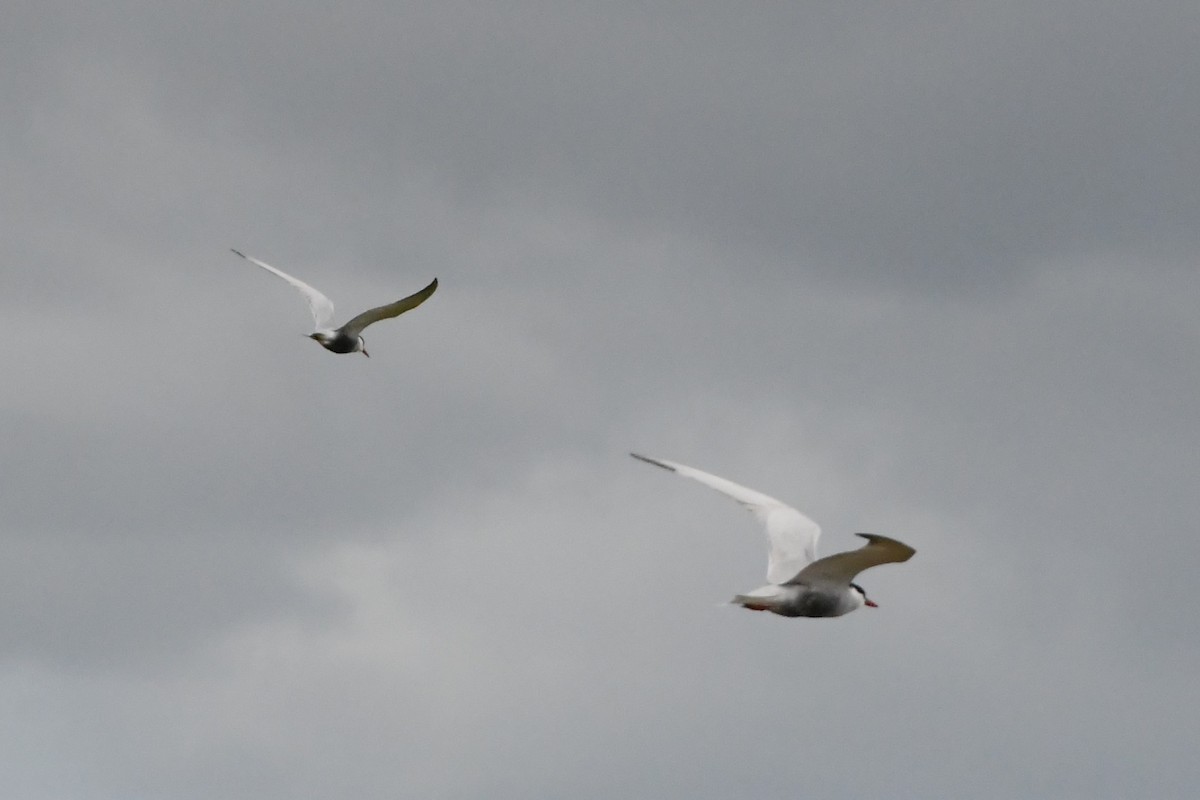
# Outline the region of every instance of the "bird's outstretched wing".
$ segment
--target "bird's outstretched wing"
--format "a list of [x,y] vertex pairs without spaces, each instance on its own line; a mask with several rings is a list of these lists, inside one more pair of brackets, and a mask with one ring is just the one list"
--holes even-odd
[[820,532],[819,525],[799,511],[776,499],[728,480],[679,463],[649,458],[632,452],[633,457],[695,480],[732,498],[750,510],[765,525],[769,546],[767,581],[780,585],[789,581],[816,559],[816,547]]
[[356,337],[368,326],[378,321],[395,317],[418,306],[431,296],[437,288],[439,281],[435,278],[428,286],[417,292],[393,303],[368,310],[354,317],[342,326],[341,330],[346,336]]
[[327,330],[333,322],[334,308],[332,301],[318,290],[304,282],[268,264],[232,248],[234,253],[283,279],[300,291],[307,299],[314,321],[315,330]]
[[856,535],[867,539],[869,543],[858,549],[835,554],[817,560],[802,569],[788,584],[829,584],[848,585],[857,574],[871,567],[887,563],[907,562],[915,553],[915,549],[899,541],[876,534],[860,533]]

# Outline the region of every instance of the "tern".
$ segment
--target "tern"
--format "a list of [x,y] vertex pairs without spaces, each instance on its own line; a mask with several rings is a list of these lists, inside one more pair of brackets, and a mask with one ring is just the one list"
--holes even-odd
[[315,332],[307,335],[332,352],[341,354],[359,352],[369,357],[361,332],[368,326],[378,321],[395,317],[418,306],[431,296],[439,285],[436,278],[425,288],[396,302],[368,310],[354,317],[339,328],[331,328],[334,311],[333,302],[318,290],[304,282],[264,262],[233,249],[235,254],[283,279],[300,291],[307,299],[314,321]]
[[877,604],[868,598],[864,589],[852,581],[859,572],[881,564],[907,561],[915,553],[914,549],[896,540],[876,534],[858,533],[869,542],[859,549],[817,558],[816,547],[820,532],[819,525],[799,511],[776,499],[725,479],[682,464],[631,453],[633,457],[697,481],[732,498],[751,511],[765,525],[769,546],[767,585],[733,598],[732,603],[751,610],[768,611],[786,617],[834,617],[844,615],[863,606],[875,608]]

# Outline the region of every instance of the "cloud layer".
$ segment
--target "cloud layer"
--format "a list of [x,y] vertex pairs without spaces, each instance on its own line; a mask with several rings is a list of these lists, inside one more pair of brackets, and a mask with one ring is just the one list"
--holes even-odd
[[[1196,292],[1198,16],[1188,4],[836,5],[450,3],[39,6],[15,9],[0,38],[5,100],[2,275],[8,330],[0,425],[6,434],[4,560],[0,568],[0,790],[20,798],[564,797],[1187,797],[1197,785],[1192,581],[1199,458]],[[824,525],[823,553],[853,547],[852,531],[875,530],[914,544],[916,558],[861,577],[881,608],[836,620],[782,620],[716,606],[762,581],[763,549],[755,521],[724,498],[627,458],[629,449],[696,465],[790,501]],[[331,356],[305,340],[307,312],[293,290],[227,252],[235,246],[320,286],[337,304],[339,320],[440,278],[439,292],[418,310],[367,331],[373,358]]]

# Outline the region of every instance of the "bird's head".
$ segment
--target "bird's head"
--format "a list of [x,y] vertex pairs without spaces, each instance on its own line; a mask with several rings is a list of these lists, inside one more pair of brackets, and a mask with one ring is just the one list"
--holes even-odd
[[864,589],[856,583],[851,583],[850,587],[861,597],[863,605],[873,608],[877,608],[878,607],[876,603],[868,598]]
[[360,335],[358,338],[358,349],[364,356],[369,357],[368,351],[366,350],[365,341]]

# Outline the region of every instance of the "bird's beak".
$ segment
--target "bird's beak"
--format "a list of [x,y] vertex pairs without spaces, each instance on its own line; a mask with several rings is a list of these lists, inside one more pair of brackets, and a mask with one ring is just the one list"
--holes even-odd
[[867,607],[876,608],[878,607],[877,603],[869,599],[865,599],[865,604]]
[[364,347],[361,351],[364,356],[369,357],[369,354],[365,348]]

